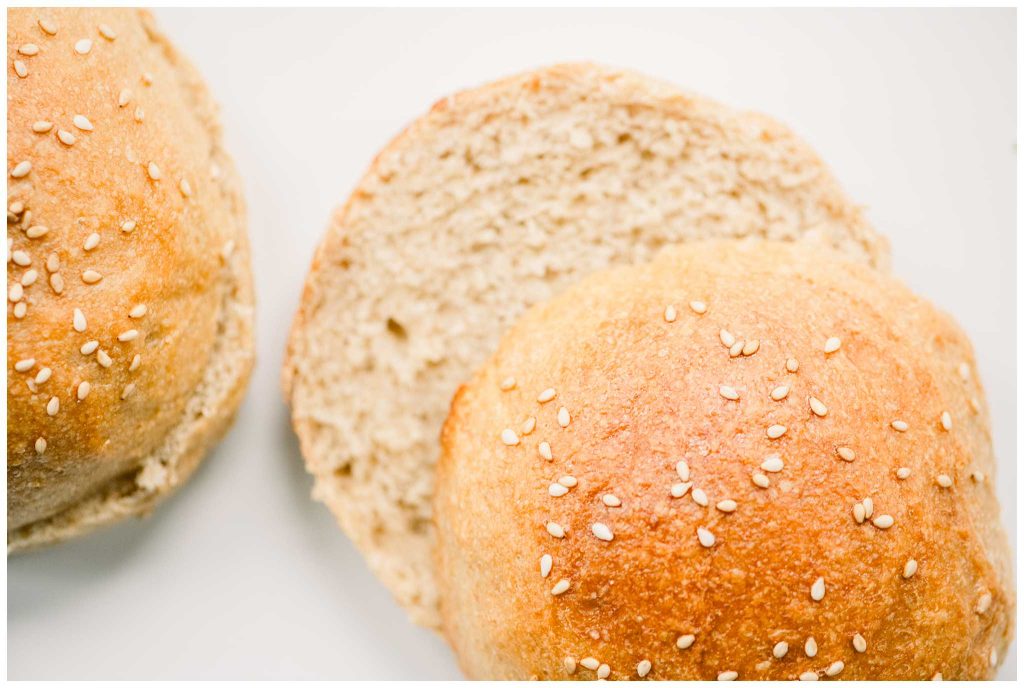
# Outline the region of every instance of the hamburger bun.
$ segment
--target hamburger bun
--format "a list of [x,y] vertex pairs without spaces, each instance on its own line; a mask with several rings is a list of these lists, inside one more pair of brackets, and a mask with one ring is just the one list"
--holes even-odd
[[32,8],[8,10],[8,544],[11,551],[61,540],[128,516],[142,514],[187,479],[206,452],[224,432],[240,402],[253,364],[253,298],[241,187],[232,164],[222,148],[216,108],[198,74],[157,29],[149,13],[141,10]]
[[478,679],[871,679],[991,679],[1013,635],[1014,591],[1008,542],[1000,525],[988,415],[968,340],[952,320],[896,281],[840,253],[806,244],[733,240],[669,248],[651,263],[601,272],[528,311],[502,339],[496,353],[455,397],[443,433],[436,491],[438,581],[444,631],[468,676]]
[[431,504],[438,435],[454,391],[483,362],[509,324],[530,305],[545,300],[594,270],[650,259],[665,244],[711,238],[753,236],[806,241],[838,249],[860,263],[885,269],[888,250],[813,151],[780,124],[755,113],[739,112],[640,75],[583,63],[541,69],[443,99],[382,151],[346,203],[336,212],[312,263],[289,342],[282,380],[308,470],[315,476],[314,497],[325,502],[386,585],[419,623],[437,625]]

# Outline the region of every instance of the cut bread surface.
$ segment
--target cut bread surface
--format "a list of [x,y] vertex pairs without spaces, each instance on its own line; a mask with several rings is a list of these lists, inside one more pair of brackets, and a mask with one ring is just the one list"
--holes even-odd
[[609,266],[649,260],[665,245],[709,238],[746,237],[810,241],[836,248],[858,261],[886,270],[888,250],[816,155],[784,127],[761,115],[738,112],[636,74],[576,63],[530,72],[442,100],[383,150],[346,204],[336,213],[314,258],[290,340],[282,379],[308,469],[315,477],[314,497],[327,504],[378,575],[418,623],[437,626],[431,504],[439,434],[454,392],[493,351],[502,333],[528,306],[553,296],[586,275]]

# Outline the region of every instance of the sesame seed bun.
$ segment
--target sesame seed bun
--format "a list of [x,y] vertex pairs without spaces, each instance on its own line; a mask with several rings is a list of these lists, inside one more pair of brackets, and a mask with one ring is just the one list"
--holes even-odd
[[469,677],[495,679],[639,679],[871,679],[991,679],[1013,635],[1014,592],[1007,539],[1000,525],[988,415],[968,340],[954,322],[896,281],[840,254],[806,244],[748,241],[673,246],[649,264],[601,272],[527,312],[502,339],[496,353],[455,397],[442,437],[435,506],[439,584],[444,631]]
[[14,550],[61,540],[130,515],[142,514],[186,479],[227,426],[242,397],[253,360],[251,281],[242,192],[232,164],[222,149],[216,109],[198,75],[158,31],[147,11],[40,8],[8,10],[8,546]]
[[317,478],[313,496],[327,504],[373,568],[417,622],[438,624],[432,566],[431,502],[438,435],[454,391],[482,363],[508,325],[526,309],[597,269],[651,258],[665,244],[718,237],[763,236],[831,245],[864,263],[885,268],[889,252],[813,151],[781,125],[759,114],[736,111],[637,74],[576,63],[537,70],[443,99],[383,150],[347,202],[333,218],[314,259],[290,339],[282,378],[307,468]]

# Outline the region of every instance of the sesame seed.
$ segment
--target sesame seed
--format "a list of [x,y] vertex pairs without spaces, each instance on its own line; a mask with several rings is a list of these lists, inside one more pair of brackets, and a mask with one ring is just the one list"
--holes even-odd
[[773,439],[777,439],[786,433],[788,427],[778,424],[770,426],[766,429],[766,434],[768,438]]
[[96,340],[90,340],[81,346],[80,351],[83,355],[89,355],[93,353],[98,348],[99,342]]
[[978,399],[973,397],[968,400],[970,409],[974,414],[978,414],[980,411],[980,403]]
[[845,662],[838,660],[829,665],[829,667],[825,670],[825,674],[830,677],[834,677],[841,673],[845,667]]
[[591,657],[587,657],[579,661],[581,665],[587,669],[591,670],[595,670],[599,668],[600,664],[595,658]]
[[73,308],[73,327],[76,332],[85,332],[87,325],[87,321],[83,312],[77,308]]
[[557,394],[555,388],[548,388],[543,391],[539,394],[537,398],[537,402],[543,404],[554,399]]
[[509,428],[506,428],[501,431],[501,440],[505,445],[510,446],[518,445],[520,441],[518,436],[515,431]]
[[784,464],[781,458],[777,455],[769,455],[762,463],[760,467],[763,470],[770,473],[777,473],[783,471]]
[[689,302],[689,306],[692,311],[698,314],[704,314],[707,310],[707,306],[705,302],[697,300]]
[[559,425],[563,428],[567,427],[570,423],[571,419],[570,415],[568,411],[565,407],[561,407],[558,411],[557,416],[557,420]]
[[39,18],[38,23],[39,27],[46,33],[51,36],[55,35],[57,33],[58,29],[57,25],[51,20],[44,18]]
[[853,515],[855,520],[858,524],[862,524],[866,518],[865,508],[862,502],[858,502],[853,505]]
[[697,530],[698,539],[701,545],[706,548],[710,548],[715,545],[716,540],[715,536],[705,527],[701,526]]
[[50,121],[40,120],[33,123],[32,128],[33,132],[38,133],[47,133],[52,129],[53,125]]
[[592,525],[591,529],[594,536],[603,541],[613,541],[614,536],[609,527],[603,523],[597,522]]
[[973,481],[980,484],[984,482],[985,478],[984,474],[980,471],[975,471],[971,473],[971,477]]
[[575,487],[578,483],[577,479],[570,475],[566,475],[559,478],[557,482],[562,485],[569,488]]
[[989,662],[991,667],[996,667],[998,663],[998,654],[996,648],[993,647],[990,653],[989,658]]
[[563,594],[569,589],[570,585],[570,581],[567,579],[561,579],[552,587],[551,592],[552,596],[557,596]]
[[788,386],[782,385],[774,388],[770,393],[770,398],[774,400],[779,401],[784,399],[788,396],[790,389]]
[[779,641],[773,648],[772,652],[773,656],[777,659],[781,659],[787,655],[789,648],[788,643],[784,641]]
[[670,304],[665,308],[664,313],[664,317],[665,321],[670,323],[675,321],[677,317],[677,313],[675,307]]
[[918,562],[914,559],[909,559],[905,564],[903,570],[902,575],[904,579],[908,579],[914,576],[918,569]]
[[732,387],[727,385],[721,385],[719,388],[719,394],[724,398],[730,400],[738,400],[739,396],[738,392]]
[[940,421],[941,425],[944,430],[949,431],[952,429],[952,421],[951,414],[947,411],[943,411],[940,417]]
[[35,440],[34,446],[36,453],[40,455],[44,453],[47,447],[47,442],[44,437],[40,437]]
[[538,452],[544,460],[551,461],[553,458],[552,451],[548,442],[541,442],[538,446]]
[[502,391],[508,391],[513,390],[516,386],[516,379],[510,376],[501,381],[499,386]]
[[100,349],[97,353],[97,361],[99,365],[105,368],[109,368],[113,362],[111,358],[104,350]]
[[91,389],[91,385],[88,381],[84,381],[79,384],[77,391],[77,397],[80,401],[85,399],[88,395]]
[[812,412],[819,417],[827,416],[828,410],[827,406],[815,397],[812,396],[807,399]]
[[46,263],[46,267],[49,272],[57,272],[60,267],[60,261],[59,257],[57,253],[51,253],[47,258]]
[[817,644],[815,638],[812,636],[807,638],[805,644],[804,649],[806,656],[812,658],[816,656],[818,649]]
[[620,507],[622,503],[620,499],[616,496],[612,494],[606,494],[602,496],[602,500],[605,505],[612,508],[616,507]]
[[717,509],[725,513],[731,513],[735,511],[737,507],[736,501],[729,499],[725,500],[719,501],[716,505]]
[[59,412],[60,403],[58,397],[52,396],[49,400],[46,406],[46,411],[49,416],[54,416]]
[[49,278],[49,283],[54,292],[58,294],[58,295],[62,293],[64,288],[64,281],[62,276],[58,273],[52,273]]
[[39,238],[45,235],[49,232],[49,228],[45,226],[39,225],[33,225],[26,230],[26,236],[31,239]]
[[688,464],[685,460],[681,460],[676,463],[676,471],[682,481],[688,481],[690,477],[690,470]]
[[127,399],[135,391],[136,387],[135,383],[130,383],[124,387],[120,398],[123,400]]
[[691,497],[695,503],[703,507],[707,507],[709,503],[708,498],[703,490],[699,488],[694,488],[691,493]]
[[787,359],[785,366],[787,371],[791,373],[797,373],[799,366],[797,359],[791,357]]
[[22,301],[15,304],[13,308],[13,314],[15,318],[20,319],[26,315],[27,311],[27,307],[26,302]]
[[693,483],[687,482],[680,482],[672,485],[670,492],[673,498],[682,498],[690,489]]
[[901,480],[905,480],[909,477],[911,473],[911,469],[907,467],[899,467],[896,473],[897,478]]
[[754,484],[758,487],[763,489],[767,489],[770,485],[770,480],[767,476],[762,473],[754,472],[751,477]]
[[566,671],[569,675],[573,675],[576,671],[577,667],[577,663],[575,658],[571,657],[567,657],[562,661]]
[[810,595],[813,601],[820,601],[824,598],[826,590],[825,582],[823,577],[820,577],[815,580],[810,589]]
[[186,179],[182,178],[179,183],[179,189],[181,193],[185,197],[189,197],[192,195],[192,191],[191,187],[189,183]]
[[81,55],[84,55],[89,53],[92,47],[92,40],[84,38],[77,41],[74,46],[75,52]]
[[133,117],[136,122],[142,122],[145,116],[143,108],[139,105],[134,111]]
[[90,120],[85,116],[77,113],[73,118],[73,124],[79,129],[85,131],[93,131],[94,128]]
[[9,287],[8,298],[12,303],[17,303],[24,297],[24,287],[19,282],[15,282]]
[[976,613],[983,614],[988,611],[993,600],[992,593],[985,591],[980,597],[975,609]]
[[131,232],[135,229],[136,225],[136,220],[125,220],[120,227],[121,231],[127,233]]
[[568,488],[558,483],[551,483],[548,489],[550,496],[555,497],[559,497],[563,496],[569,492]]
[[724,671],[718,674],[717,679],[719,681],[733,681],[738,677],[738,673],[736,671],[728,670],[729,671]]
[[759,348],[759,340],[749,340],[751,341],[746,342],[742,349],[742,354],[745,356],[750,356],[757,352]]
[[856,455],[854,451],[848,447],[844,446],[836,447],[836,452],[839,457],[843,460],[849,462],[854,461]]
[[883,514],[878,517],[873,519],[872,523],[878,528],[884,530],[890,528],[894,523],[894,519],[891,515]]
[[24,78],[28,76],[28,71],[27,67],[24,62],[20,60],[16,60],[13,62],[16,74],[21,78]]
[[[131,341],[137,338],[139,334],[137,330],[133,329],[129,329],[119,334],[117,338],[119,342],[126,342]],[[503,432],[503,439],[505,437]],[[518,438],[517,441],[518,444]]]
[[597,679],[603,679],[607,678],[610,674],[610,669],[609,665],[605,664],[601,664],[598,668],[596,673]]
[[559,524],[554,522],[549,522],[546,524],[546,528],[549,534],[556,538],[565,538],[565,531],[563,527]]
[[26,372],[30,370],[34,367],[36,362],[34,358],[28,358],[20,360],[15,363],[14,367],[17,372]]
[[147,172],[150,179],[154,181],[161,179],[162,174],[160,168],[153,162],[149,162],[147,168]]
[[118,106],[122,108],[129,104],[131,100],[132,96],[132,92],[129,88],[124,88],[119,92],[118,99]]
[[98,282],[102,279],[102,274],[95,270],[89,269],[82,272],[82,280],[87,284],[94,284]]
[[532,433],[535,428],[536,424],[536,418],[533,416],[529,416],[524,422],[521,427],[521,431],[524,436]]
[[26,267],[31,265],[31,258],[28,253],[22,250],[16,250],[11,253],[11,258],[15,264],[21,267]]
[[958,372],[960,376],[965,382],[969,380],[970,374],[970,368],[968,362],[961,362],[958,366]]
[[741,355],[744,347],[744,341],[736,341],[729,349],[729,354],[732,359]]
[[841,346],[841,340],[837,337],[831,337],[826,340],[824,347],[824,351],[827,355],[835,352],[839,350]]
[[116,39],[117,35],[112,28],[105,24],[99,24],[97,28],[101,36],[108,40],[112,41]]
[[141,303],[133,307],[128,313],[128,318],[140,318],[146,314],[146,304]]
[[899,420],[895,420],[891,422],[891,427],[895,430],[899,432],[906,432],[909,426],[905,421]]
[[87,251],[90,251],[100,245],[100,235],[94,232],[85,238],[85,243],[82,244],[82,248]]
[[128,371],[131,372],[135,371],[140,366],[141,362],[141,354],[135,354],[129,366]]
[[719,331],[719,337],[721,342],[725,347],[730,348],[736,343],[736,339],[731,333],[724,329]]
[[818,673],[811,671],[806,671],[800,675],[800,681],[818,681]]
[[860,653],[864,653],[867,648],[867,642],[861,634],[857,633],[852,638],[852,644],[856,652]]
[[9,175],[13,178],[22,178],[28,175],[32,168],[32,163],[27,160],[19,162],[11,171]]
[[690,648],[693,644],[695,640],[695,636],[692,634],[685,634],[679,636],[676,641],[676,647],[679,649],[686,649]]
[[936,478],[937,485],[943,488],[950,488],[953,484],[953,480],[948,475],[944,474],[939,474]]
[[652,667],[652,663],[648,660],[644,659],[639,662],[637,666],[637,673],[640,678],[646,677],[650,672]]
[[943,679],[941,672],[937,672],[931,677],[930,681],[942,681]]
[[540,573],[543,578],[547,578],[551,571],[553,566],[553,559],[550,554],[544,554],[540,559]]
[[865,509],[865,514],[868,519],[873,515],[873,501],[870,497],[866,497],[862,502]]
[[64,144],[70,146],[74,145],[76,141],[76,137],[71,133],[64,129],[60,129],[57,134],[57,138]]
[[27,43],[22,45],[18,48],[18,52],[23,55],[28,56],[34,56],[39,53],[39,49],[37,45],[32,43]]
[[35,378],[35,384],[42,384],[49,380],[52,374],[52,370],[48,367],[42,367],[37,374]]

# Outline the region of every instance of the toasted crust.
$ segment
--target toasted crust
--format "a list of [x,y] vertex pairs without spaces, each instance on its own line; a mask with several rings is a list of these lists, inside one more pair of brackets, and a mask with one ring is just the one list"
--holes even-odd
[[[443,434],[435,505],[443,628],[470,678],[594,678],[595,672],[578,665],[587,656],[609,666],[611,678],[637,678],[640,662],[651,662],[650,679],[711,679],[732,670],[742,679],[794,679],[806,672],[845,679],[991,678],[1013,635],[1014,592],[1008,543],[999,522],[989,421],[968,340],[951,320],[894,280],[831,252],[799,244],[728,242],[671,248],[651,264],[602,272],[528,312],[504,337],[496,354],[455,397]],[[889,529],[855,521],[852,506],[870,496],[874,517],[893,516]],[[760,341],[754,354],[732,357],[719,336],[723,328],[744,342]],[[680,459],[688,463],[690,491],[673,499]],[[579,482],[563,496],[551,497],[548,486],[567,474]],[[772,454],[782,458],[782,471],[769,472],[760,466]],[[544,553],[554,559],[547,579],[537,569]],[[606,524],[615,539],[601,541],[591,529]],[[510,447],[500,439],[504,428],[514,429],[518,443]],[[548,534],[549,521],[565,526],[564,539]],[[811,586],[823,577],[824,597],[815,602]],[[715,536],[710,548],[697,538],[702,526]],[[826,405],[824,417],[811,411],[811,395]],[[553,461],[538,456],[539,442],[549,442]],[[555,388],[556,399],[541,405],[538,392]],[[776,423],[788,428],[777,440],[765,434]],[[675,645],[685,633],[696,636],[688,650]],[[556,422],[561,406],[571,415],[568,428]],[[694,299],[708,304],[703,315],[687,306]],[[774,401],[771,391],[785,384],[789,395]],[[783,659],[772,658],[779,642],[789,643]],[[803,650],[810,636],[817,642],[815,658]],[[852,646],[855,633],[867,642],[863,654]],[[568,579],[568,591],[554,597],[552,587]],[[824,352],[830,337],[841,339],[838,351]],[[753,473],[769,478],[766,489],[752,483]],[[732,512],[715,508],[723,499],[736,502]],[[607,493],[622,500],[617,508],[602,502]],[[537,422],[528,435],[520,427],[529,416]],[[838,455],[839,446],[853,450],[851,462]],[[672,323],[664,315],[670,303],[678,310]],[[565,658],[576,660],[575,674],[566,671]],[[696,503],[697,488],[707,497],[707,507]],[[786,371],[789,357],[798,360],[797,372]],[[512,376],[516,387],[505,391],[500,383]],[[950,413],[951,429],[943,429],[942,412]]]
[[[221,148],[216,109],[197,73],[158,32],[150,15],[142,10],[12,9],[8,14],[8,196],[9,286],[25,283],[17,299],[8,299],[8,544],[12,550],[59,540],[132,514],[141,514],[188,477],[208,448],[226,428],[241,399],[253,361],[252,291],[243,199],[234,167]],[[24,176],[12,174],[24,160],[32,165]],[[75,308],[85,317],[75,325]]]
[[549,297],[595,269],[646,259],[667,243],[728,236],[759,236],[824,243],[884,270],[889,262],[886,241],[874,233],[816,155],[784,127],[761,115],[741,113],[636,74],[585,64],[571,64],[537,70],[441,100],[382,151],[346,203],[335,214],[313,260],[290,337],[281,379],[308,470],[316,477],[314,496],[327,504],[373,568],[418,623],[438,624],[432,565],[431,499],[438,432],[453,392],[491,351],[506,326],[531,304]]

